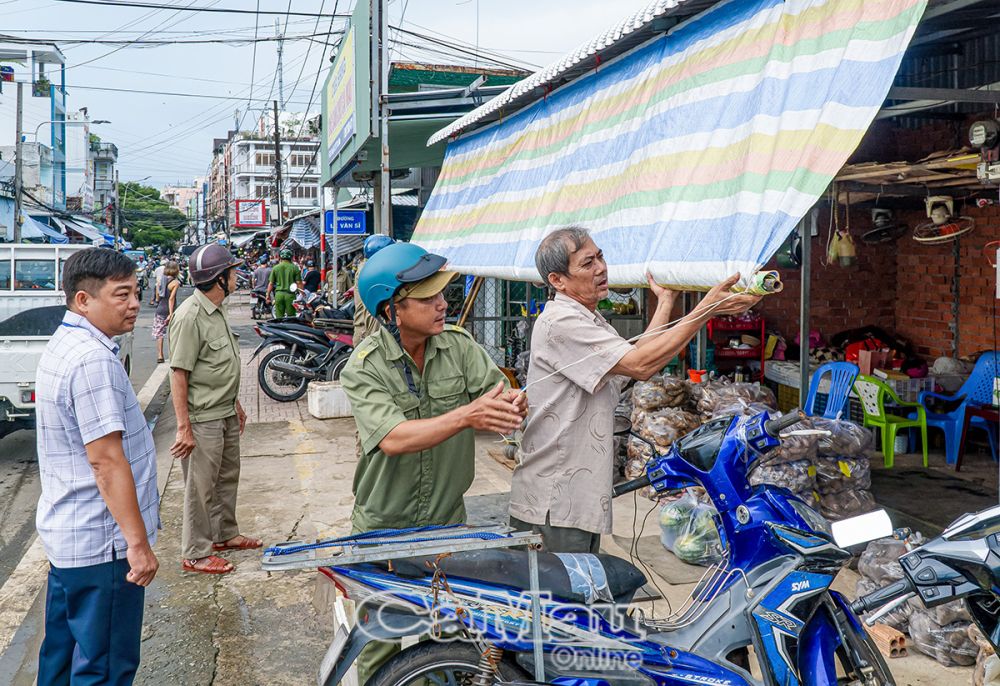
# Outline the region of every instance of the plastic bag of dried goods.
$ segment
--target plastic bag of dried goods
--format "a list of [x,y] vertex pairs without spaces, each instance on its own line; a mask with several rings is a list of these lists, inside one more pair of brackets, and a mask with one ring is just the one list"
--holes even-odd
[[903,578],[903,570],[897,559],[908,551],[905,541],[894,538],[882,538],[869,543],[860,556],[858,567],[858,572],[881,587]]
[[660,377],[653,376],[648,381],[636,383],[632,390],[632,400],[635,407],[647,410],[659,409],[666,406],[667,394]]
[[815,471],[809,459],[786,462],[776,462],[759,465],[751,474],[749,478],[751,485],[769,484],[785,488],[794,493],[811,493],[815,488]]
[[873,435],[871,431],[851,421],[826,419],[817,416],[813,420],[814,428],[829,431],[831,435],[819,437],[818,452],[820,456],[839,456],[854,457],[863,456],[874,447]]
[[839,520],[859,515],[873,510],[877,508],[876,502],[871,492],[863,489],[851,489],[821,496],[820,513],[829,520]]
[[871,486],[871,473],[870,460],[865,456],[858,457],[818,457],[815,462],[816,468],[816,479],[817,489],[821,496],[853,489],[869,490]]
[[689,399],[689,383],[685,380],[678,377],[667,375],[663,375],[661,381],[665,395],[665,406],[677,408],[685,406]]
[[923,610],[916,610],[910,615],[909,632],[913,645],[920,651],[946,666],[966,666],[975,664],[978,652],[978,648],[968,634],[968,622],[957,622],[945,625],[938,624],[929,613]]

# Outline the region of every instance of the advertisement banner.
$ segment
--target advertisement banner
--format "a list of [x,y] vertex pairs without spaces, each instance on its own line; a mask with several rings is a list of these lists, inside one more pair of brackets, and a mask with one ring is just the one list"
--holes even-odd
[[355,30],[352,26],[345,37],[325,90],[327,117],[325,121],[325,141],[329,158],[335,157],[343,148],[356,132],[355,117],[355,65],[354,52]]
[[267,225],[266,218],[266,201],[263,199],[245,199],[235,201],[235,221],[234,225],[237,227],[261,227]]

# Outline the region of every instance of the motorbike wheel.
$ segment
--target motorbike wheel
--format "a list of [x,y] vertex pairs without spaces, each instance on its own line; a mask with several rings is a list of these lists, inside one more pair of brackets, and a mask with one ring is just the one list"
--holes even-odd
[[[478,649],[472,644],[463,642],[422,642],[398,654],[381,666],[369,681],[367,686],[402,686],[428,683],[445,684],[471,684],[478,672],[477,668],[481,655]],[[504,658],[498,666],[500,682],[519,682],[530,681],[529,675],[512,661]]]
[[258,366],[258,379],[261,389],[270,397],[280,402],[287,402],[297,400],[307,391],[308,379],[291,375],[271,368],[271,363],[275,361],[301,364],[301,359],[291,355],[288,348],[283,347],[271,351],[264,356]]
[[334,381],[339,380],[341,373],[346,365],[352,353],[348,351],[334,358],[327,366],[325,372],[325,381]]

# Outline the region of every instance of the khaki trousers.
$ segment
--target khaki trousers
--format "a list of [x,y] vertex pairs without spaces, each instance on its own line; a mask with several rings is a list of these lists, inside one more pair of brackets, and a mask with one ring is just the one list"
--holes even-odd
[[239,534],[235,511],[240,470],[240,438],[238,417],[234,415],[223,419],[192,423],[196,446],[190,456],[181,462],[185,485],[184,510],[181,546],[183,559],[198,559],[211,555],[213,542],[224,542]]

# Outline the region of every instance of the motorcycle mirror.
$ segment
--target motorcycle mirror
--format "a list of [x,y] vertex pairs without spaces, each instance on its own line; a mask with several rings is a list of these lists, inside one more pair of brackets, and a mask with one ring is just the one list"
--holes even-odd
[[297,284],[293,282],[290,286],[290,291],[293,293],[297,292],[298,288]]
[[893,528],[886,510],[880,509],[875,511],[840,521],[832,523],[831,530],[835,542],[841,549],[893,535]]

